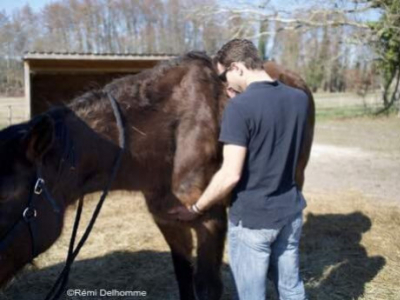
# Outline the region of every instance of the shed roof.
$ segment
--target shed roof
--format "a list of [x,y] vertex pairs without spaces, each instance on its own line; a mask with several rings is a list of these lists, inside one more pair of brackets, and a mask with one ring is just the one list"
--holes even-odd
[[47,52],[33,51],[29,51],[24,53],[23,60],[35,60],[39,59],[52,60],[60,59],[71,60],[163,60],[173,58],[179,55],[178,54],[156,53],[105,53],[83,52]]
[[155,53],[117,53],[61,52],[43,52],[31,51],[24,53],[23,60],[29,67],[30,73],[60,73],[65,72],[69,73],[82,72],[136,72],[152,67],[162,60],[166,60],[174,58],[178,56],[177,54]]

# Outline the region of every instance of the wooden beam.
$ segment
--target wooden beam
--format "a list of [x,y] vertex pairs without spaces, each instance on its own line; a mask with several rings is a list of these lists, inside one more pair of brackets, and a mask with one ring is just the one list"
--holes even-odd
[[81,61],[83,60],[106,61],[142,61],[158,61],[167,60],[178,56],[174,54],[137,54],[96,54],[74,53],[28,53],[30,52],[24,54],[23,59],[26,60],[77,60]]
[[24,61],[24,79],[25,95],[24,108],[25,114],[24,112],[24,117],[26,121],[30,119],[31,117],[31,84],[30,80],[31,80],[30,74],[30,70],[29,63],[26,61]]
[[31,75],[32,74],[85,74],[118,73],[128,73],[126,74],[138,73],[146,69],[138,68],[106,68],[90,69],[68,68],[35,68],[30,70]]
[[150,61],[146,60],[136,61],[114,61],[108,60],[104,61],[86,60],[24,60],[29,63],[31,71],[35,71],[37,69],[47,70],[70,69],[93,70],[99,69],[104,70],[110,69],[111,70],[128,69],[141,70],[151,68],[155,66],[160,61]]

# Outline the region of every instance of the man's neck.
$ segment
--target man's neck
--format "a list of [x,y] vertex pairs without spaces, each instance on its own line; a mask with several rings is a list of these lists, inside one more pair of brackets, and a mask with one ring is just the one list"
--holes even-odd
[[267,81],[271,82],[274,81],[264,70],[251,70],[253,71],[249,71],[246,77],[246,88],[252,83],[254,82]]

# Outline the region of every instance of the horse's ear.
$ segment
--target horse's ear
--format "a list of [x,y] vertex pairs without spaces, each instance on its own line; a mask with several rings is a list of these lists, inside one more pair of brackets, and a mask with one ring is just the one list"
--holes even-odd
[[54,122],[50,116],[46,115],[42,115],[33,120],[33,125],[32,127],[24,138],[23,141],[25,148],[27,158],[32,162],[36,161],[41,160],[51,147],[53,145],[55,133]]

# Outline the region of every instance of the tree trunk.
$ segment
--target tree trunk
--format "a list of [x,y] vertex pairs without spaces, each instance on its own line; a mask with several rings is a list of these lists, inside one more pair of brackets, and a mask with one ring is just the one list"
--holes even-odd
[[[400,68],[398,68],[394,73],[393,77],[390,81],[390,83],[385,86],[384,97],[384,104],[385,102],[384,108],[383,108],[375,113],[376,115],[384,113],[387,113],[388,111],[393,105],[396,101],[400,101],[398,93],[399,89],[400,77]],[[387,95],[389,94],[391,86],[391,83],[396,75],[397,72],[396,84],[395,82],[395,84],[393,92],[391,94],[390,100],[388,100]]]

